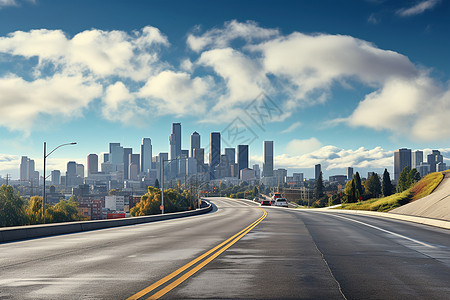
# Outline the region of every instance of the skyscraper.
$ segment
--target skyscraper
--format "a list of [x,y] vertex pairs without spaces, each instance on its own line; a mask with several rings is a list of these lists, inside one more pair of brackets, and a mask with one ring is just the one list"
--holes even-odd
[[234,164],[236,160],[235,156],[236,156],[235,152],[235,148],[225,148],[225,155],[227,155],[229,164]]
[[77,174],[76,169],[77,169],[76,165],[77,165],[75,161],[70,161],[67,163],[66,180],[66,184],[67,186],[71,186],[75,184],[75,179],[77,176]]
[[263,144],[263,155],[264,159],[263,166],[263,177],[272,177],[273,175],[273,153],[274,155],[273,148],[273,141],[264,141]]
[[180,157],[181,153],[181,123],[173,123],[172,126],[172,133],[169,138],[170,149],[170,158],[171,160]]
[[242,169],[248,168],[249,162],[248,145],[238,145],[238,170],[240,175]]
[[221,141],[220,132],[212,132],[210,135],[210,140],[209,159],[209,163],[210,167],[212,167],[217,166],[220,162]]
[[197,149],[201,147],[201,143],[200,136],[197,132],[195,132],[191,134],[191,144],[190,153],[190,157],[194,157],[194,149]]
[[76,175],[81,178],[84,178],[84,165],[82,164],[78,164],[77,162],[76,167]]
[[411,168],[415,168],[417,169],[423,161],[423,151],[417,150],[412,153],[412,159]]
[[60,185],[61,181],[61,172],[58,170],[55,170],[51,171],[51,181],[53,185]]
[[87,157],[87,166],[88,176],[98,173],[98,158],[97,154],[89,154]]
[[316,164],[315,167],[315,180],[317,180],[318,179],[321,172],[321,164]]
[[203,172],[204,158],[204,148],[194,148],[193,156],[197,161],[198,165],[198,169],[197,167],[198,172]]
[[406,166],[411,167],[411,149],[403,148],[401,149],[395,150],[394,155],[394,181],[398,182],[397,181],[400,175],[400,174]]
[[124,153],[123,147],[119,145],[121,144],[119,143],[110,143],[110,147],[109,162],[116,166],[124,163],[123,159]]
[[347,180],[351,180],[353,177],[353,168],[351,167],[347,167]]
[[439,163],[443,163],[443,157],[438,150],[432,150],[432,153],[428,155],[427,156],[427,161],[430,166],[430,172],[436,172],[437,170],[436,165]]
[[28,160],[29,160],[27,156],[23,156],[21,157],[20,170],[20,180],[23,181],[27,180],[29,179],[28,172]]
[[151,139],[149,138],[144,138],[142,139],[141,148],[141,172],[145,173],[152,169],[152,148]]
[[132,153],[132,148],[123,148],[123,165],[124,179],[129,179],[129,172],[130,156]]

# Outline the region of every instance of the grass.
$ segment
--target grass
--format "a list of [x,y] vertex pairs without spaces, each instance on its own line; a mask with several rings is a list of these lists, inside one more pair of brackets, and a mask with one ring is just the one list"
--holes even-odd
[[418,182],[411,188],[401,193],[397,193],[387,197],[379,198],[375,198],[355,203],[343,204],[341,208],[343,209],[356,210],[362,210],[377,211],[386,212],[415,200],[422,198],[432,193],[442,180],[444,176],[442,172],[436,172],[427,175]]

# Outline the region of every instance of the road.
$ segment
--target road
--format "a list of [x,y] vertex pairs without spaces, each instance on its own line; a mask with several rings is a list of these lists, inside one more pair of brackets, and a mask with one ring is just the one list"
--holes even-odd
[[233,298],[362,299],[446,299],[450,293],[450,231],[396,220],[325,212],[307,211],[270,207],[263,207],[267,214],[252,202],[214,198],[215,211],[206,215],[124,227],[0,244],[0,299],[145,299],[158,296],[169,299],[192,298]]

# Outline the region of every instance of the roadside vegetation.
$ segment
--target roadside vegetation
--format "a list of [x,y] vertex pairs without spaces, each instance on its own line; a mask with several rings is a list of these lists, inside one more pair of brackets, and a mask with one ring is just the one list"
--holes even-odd
[[387,196],[379,198],[373,198],[363,201],[359,201],[352,203],[343,203],[341,209],[378,211],[386,212],[410,202],[424,197],[432,193],[442,180],[444,176],[442,172],[437,172],[429,174],[417,181],[417,177],[418,173],[416,173],[415,169],[409,171],[409,168],[405,168],[400,175],[399,182],[397,188],[397,193]]
[[[136,204],[137,205],[130,210],[130,216],[140,216],[160,214],[161,212],[160,208],[161,204],[161,190],[155,187],[149,186],[148,188],[148,192],[142,196],[140,202]],[[190,209],[192,204],[190,202],[189,196],[187,191],[181,193],[174,189],[168,189],[164,191],[164,212],[169,213],[183,211]]]

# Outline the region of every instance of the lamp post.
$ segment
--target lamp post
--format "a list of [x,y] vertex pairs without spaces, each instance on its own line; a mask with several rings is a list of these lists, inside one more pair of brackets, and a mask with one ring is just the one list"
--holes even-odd
[[45,213],[46,193],[46,183],[45,185],[46,179],[46,161],[47,157],[51,155],[54,151],[61,147],[68,145],[73,145],[78,144],[75,142],[62,144],[58,146],[51,151],[47,154],[46,151],[46,142],[44,142],[43,168],[43,180],[44,178],[43,185],[43,193],[42,210],[43,222],[45,225],[46,220],[45,217]]

